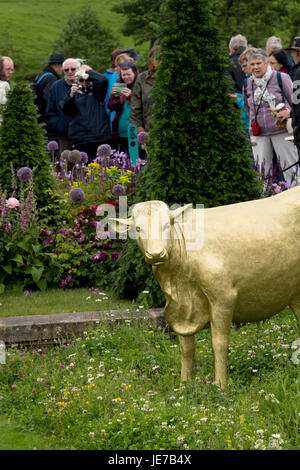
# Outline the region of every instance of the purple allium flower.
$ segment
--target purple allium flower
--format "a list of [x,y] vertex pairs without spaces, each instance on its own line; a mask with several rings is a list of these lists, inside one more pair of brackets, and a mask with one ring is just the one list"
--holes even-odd
[[83,200],[85,196],[85,195],[82,189],[77,187],[74,188],[73,187],[69,193],[69,195],[70,199],[74,202],[79,202]]
[[30,291],[29,290],[25,290],[24,293],[24,295],[28,296],[30,293]]
[[112,193],[117,196],[124,195],[126,193],[126,189],[123,185],[119,184],[115,184],[117,185],[114,185],[112,189]]
[[18,179],[22,182],[26,182],[30,180],[32,177],[32,170],[28,167],[22,167],[18,170],[17,175]]
[[67,160],[68,160],[68,158],[70,151],[68,150],[64,150],[61,154],[61,159],[62,161]]
[[148,138],[149,136],[147,132],[140,132],[137,137],[138,143],[140,144],[144,144]]
[[54,151],[58,150],[58,143],[55,141],[49,141],[47,147],[48,151]]
[[68,156],[68,160],[72,163],[77,163],[81,162],[82,158],[81,152],[77,150],[73,150],[69,152]]
[[112,252],[111,256],[113,261],[115,261],[119,258],[120,254],[119,252]]
[[98,146],[97,151],[97,156],[102,157],[106,157],[104,158],[110,157],[112,150],[110,146],[111,145],[105,144],[101,144],[103,145]]
[[16,390],[17,389],[17,385],[16,384],[12,384],[11,387],[12,390]]
[[80,152],[81,154],[82,159],[82,163],[85,163],[85,165],[88,161],[88,156],[86,152]]

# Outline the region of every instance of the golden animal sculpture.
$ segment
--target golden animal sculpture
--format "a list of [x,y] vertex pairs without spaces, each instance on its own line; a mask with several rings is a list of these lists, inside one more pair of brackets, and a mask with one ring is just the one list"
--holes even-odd
[[164,311],[165,318],[179,337],[181,356],[181,382],[192,379],[194,360],[194,334],[204,328],[210,326],[214,359],[215,381],[222,387],[226,385],[227,369],[227,358],[231,323],[256,322],[270,317],[278,313],[288,305],[296,315],[300,329],[300,186],[268,198],[213,208],[201,209],[193,209],[191,204],[171,211],[166,204],[160,201],[150,201],[136,204],[129,219],[111,219],[110,224],[120,234],[128,230],[131,237],[135,238],[148,263],[152,265],[153,272],[166,296],[166,303]]

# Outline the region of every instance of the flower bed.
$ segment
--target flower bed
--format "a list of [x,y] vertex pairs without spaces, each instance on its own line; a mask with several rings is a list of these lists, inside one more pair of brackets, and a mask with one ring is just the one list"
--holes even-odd
[[53,141],[47,145],[51,158],[50,167],[57,180],[56,198],[57,202],[55,224],[49,222],[42,212],[37,213],[36,202],[38,195],[34,195],[34,172],[29,168],[18,168],[17,179],[12,168],[12,183],[13,191],[10,198],[5,192],[1,193],[1,251],[0,288],[3,293],[6,285],[16,285],[23,289],[37,287],[43,290],[50,286],[70,287],[85,286],[108,287],[108,275],[119,256],[122,242],[110,230],[97,230],[98,224],[105,211],[96,209],[102,204],[118,208],[119,195],[130,197],[134,193],[136,176],[142,169],[146,161],[139,160],[137,165],[132,165],[129,156],[112,150],[109,145],[100,145],[96,159],[88,164],[88,155],[76,150],[63,152],[59,162],[56,157],[57,143]]

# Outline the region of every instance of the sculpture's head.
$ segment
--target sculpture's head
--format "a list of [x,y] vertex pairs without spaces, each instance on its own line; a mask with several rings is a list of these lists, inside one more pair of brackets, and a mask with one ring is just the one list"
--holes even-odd
[[158,266],[168,261],[174,237],[174,222],[182,220],[182,214],[188,209],[192,208],[192,204],[173,210],[169,210],[168,206],[163,201],[149,201],[135,205],[132,212],[132,216],[127,219],[110,219],[110,224],[117,233],[124,233],[128,231],[130,238],[136,239],[138,245],[140,249],[144,254],[146,262],[154,266]]

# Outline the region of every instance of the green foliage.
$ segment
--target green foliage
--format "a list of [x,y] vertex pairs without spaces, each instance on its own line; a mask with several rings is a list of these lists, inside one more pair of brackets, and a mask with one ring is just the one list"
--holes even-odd
[[145,2],[141,0],[121,0],[117,5],[113,6],[112,11],[124,14],[126,18],[122,28],[123,33],[128,36],[133,35],[137,44],[141,44],[144,42],[149,41],[152,46],[157,38],[159,25],[158,27],[160,16],[160,7],[162,3],[162,0],[149,0],[145,9]]
[[[299,3],[292,0],[283,2],[279,0],[273,0],[266,2],[261,2],[261,0],[254,0],[250,2],[245,0],[210,0],[210,5],[211,11],[216,20],[216,24],[223,36],[224,42],[224,47],[228,54],[228,44],[231,37],[238,34],[242,34],[246,36],[249,43],[257,47],[265,47],[267,38],[274,35],[278,36],[282,39],[284,47],[288,47],[291,43],[291,39],[299,34],[300,22],[300,7]],[[113,11],[122,13],[126,18],[122,30],[125,35],[129,35],[133,34],[137,43],[148,40],[152,43],[157,39],[159,32],[157,24],[161,22],[160,19],[161,14],[160,9],[164,2],[163,0],[153,0],[147,3],[147,9],[145,9],[143,0],[121,0],[119,4],[113,7]]]
[[[241,124],[239,112],[234,106],[229,95],[229,85],[225,76],[227,61],[221,50],[221,39],[210,14],[206,0],[194,2],[189,0],[166,0],[161,11],[163,16],[159,31],[162,62],[156,74],[152,95],[152,123],[147,163],[137,182],[137,188],[135,202],[150,200],[161,200],[170,205],[190,203],[203,204],[207,207],[223,205],[249,200],[258,196],[256,189],[256,174],[252,169],[249,144]],[[142,269],[142,257],[134,253],[133,241],[129,240],[124,246],[119,265],[119,270],[115,275],[115,289],[124,296],[133,291],[137,294],[148,282],[149,270],[145,262]],[[134,287],[130,291],[125,279],[129,275],[134,277]],[[156,288],[152,293],[154,299],[158,299],[159,295]]]
[[24,83],[17,83],[12,90],[8,94],[8,100],[2,111],[3,122],[0,128],[0,155],[1,159],[0,178],[0,183],[3,189],[10,195],[11,187],[11,164],[16,171],[20,168],[26,166],[33,170],[35,185],[34,189],[37,197],[37,202],[39,207],[46,205],[49,201],[47,191],[53,187],[54,181],[49,171],[49,159],[45,147],[45,133],[41,126],[37,121],[37,112],[33,101],[33,97],[30,89]]
[[227,46],[231,36],[238,34],[242,34],[246,36],[249,43],[256,47],[265,47],[267,38],[274,35],[282,39],[284,47],[288,47],[293,37],[299,35],[300,21],[300,7],[299,3],[292,0],[283,2],[279,0],[273,0],[266,2],[262,2],[259,0],[254,0],[250,2],[242,0],[211,0],[211,6],[218,26],[226,39]]
[[100,22],[96,11],[89,7],[86,7],[76,13],[70,15],[61,31],[60,38],[53,44],[53,50],[59,50],[67,57],[81,58],[86,59],[86,63],[96,70],[103,71],[110,65],[110,57],[111,51],[115,48],[114,44],[116,39],[107,27],[103,27]]

